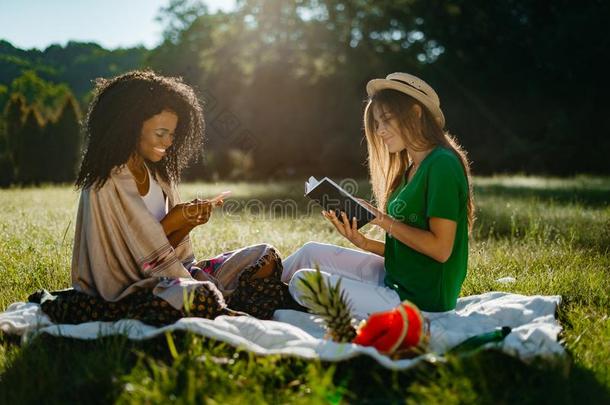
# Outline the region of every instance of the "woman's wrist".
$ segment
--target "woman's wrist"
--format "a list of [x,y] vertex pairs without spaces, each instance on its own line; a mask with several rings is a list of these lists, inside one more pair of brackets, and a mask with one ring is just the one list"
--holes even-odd
[[186,227],[192,226],[186,218],[182,215],[172,215],[171,211],[163,218],[162,218],[160,222],[166,234],[169,235]]
[[160,223],[164,231],[164,233],[168,236],[173,233],[178,229],[175,224],[171,217],[167,216],[162,219],[161,219]]
[[388,231],[389,228],[391,227],[394,220],[395,219],[386,214],[383,214],[383,216],[379,224],[379,225],[383,230]]
[[385,230],[388,235],[392,236],[393,227],[394,227],[396,220],[392,217],[386,214],[384,214],[384,216],[380,225],[381,228]]
[[382,242],[374,239],[366,238],[365,239],[359,248],[368,252],[376,254],[382,256],[384,255],[385,248],[385,244]]
[[187,234],[191,232],[197,225],[193,223],[186,221],[175,231],[177,232],[181,232],[185,234]]
[[364,237],[363,241],[357,247],[363,250],[368,250],[370,239],[366,237]]

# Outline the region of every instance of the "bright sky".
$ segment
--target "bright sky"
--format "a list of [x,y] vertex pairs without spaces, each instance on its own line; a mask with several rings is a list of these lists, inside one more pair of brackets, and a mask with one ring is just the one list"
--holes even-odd
[[[129,47],[142,44],[150,49],[160,43],[163,27],[155,19],[159,9],[168,4],[170,0],[0,0],[0,38],[11,42],[14,46],[24,49],[36,48],[43,49],[52,44],[64,44],[71,40],[96,42],[106,48]],[[207,4],[210,11],[229,10],[235,6],[235,0],[208,0],[203,2]]]

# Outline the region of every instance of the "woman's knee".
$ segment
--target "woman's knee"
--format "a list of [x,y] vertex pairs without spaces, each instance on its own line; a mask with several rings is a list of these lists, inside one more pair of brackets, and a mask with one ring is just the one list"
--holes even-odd
[[327,245],[317,242],[309,241],[304,244],[292,254],[283,260],[283,266],[282,281],[288,283],[290,279],[292,279],[295,272],[303,268],[312,268],[318,260],[321,252]]
[[274,251],[279,254],[279,253],[278,249],[274,246],[268,243],[257,243],[259,244],[255,244],[247,246],[241,249],[257,250],[256,249],[260,251]]
[[292,276],[288,282],[289,288],[291,292],[296,289],[299,283],[300,285],[300,280],[304,277],[307,272],[314,271],[310,269],[302,269],[297,271],[292,275]]
[[302,289],[302,285],[301,281],[306,277],[308,273],[316,271],[312,269],[302,269],[295,272],[288,282],[288,288],[291,295],[299,304],[303,305],[303,303],[300,299]]
[[[296,297],[295,293],[299,295],[303,288],[301,281],[305,278],[310,274],[315,272],[319,270],[308,268],[304,268],[306,269],[301,269],[294,273],[294,274],[288,283],[290,293],[294,297]],[[331,279],[331,285],[337,282],[332,283],[332,275],[328,273],[321,271],[320,273],[325,281],[327,282]]]
[[311,241],[307,241],[299,250],[300,253],[309,255],[319,251],[328,245],[319,242]]
[[336,255],[344,250],[345,248],[335,245],[312,241],[307,242],[298,250],[301,260],[306,260],[312,263],[317,260],[321,260],[325,261],[325,258],[334,255]]
[[290,263],[290,264],[301,265],[310,260],[315,254],[315,252],[319,250],[321,244],[317,242],[309,241],[304,244],[290,255],[283,261]]

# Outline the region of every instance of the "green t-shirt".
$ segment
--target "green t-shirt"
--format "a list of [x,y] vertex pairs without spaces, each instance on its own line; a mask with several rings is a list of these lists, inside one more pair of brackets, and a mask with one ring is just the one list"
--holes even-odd
[[467,212],[468,184],[463,168],[458,157],[448,149],[438,146],[426,156],[410,182],[406,184],[404,176],[401,185],[393,192],[388,200],[387,212],[398,221],[417,228],[429,230],[429,217],[447,218],[457,223],[455,239],[451,256],[445,263],[441,263],[409,247],[391,236],[386,235],[385,246],[385,284],[397,291],[401,299],[408,299],[418,306],[421,310],[433,312],[453,310],[466,275],[468,255],[468,235]]

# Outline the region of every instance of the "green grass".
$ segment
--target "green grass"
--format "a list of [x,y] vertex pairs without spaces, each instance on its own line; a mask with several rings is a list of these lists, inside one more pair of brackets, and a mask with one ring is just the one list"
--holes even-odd
[[[333,364],[277,356],[261,357],[197,336],[178,334],[144,342],[132,342],[120,336],[90,342],[43,336],[21,347],[8,336],[0,336],[0,403],[69,402],[73,401],[158,403],[173,400],[180,402],[233,403],[330,403],[345,402],[472,403],[545,402],[572,403],[585,400],[594,403],[610,402],[610,178],[580,176],[568,179],[508,176],[476,179],[475,188],[479,210],[470,253],[469,272],[461,295],[468,295],[497,290],[526,294],[560,294],[564,300],[557,314],[565,330],[561,336],[569,355],[566,362],[526,364],[493,350],[464,358],[449,358],[446,363],[424,364],[408,371],[394,372],[384,369],[366,356]],[[68,186],[0,190],[0,309],[38,289],[61,289],[70,285],[69,271],[73,231],[78,195]],[[268,242],[277,247],[285,257],[309,239],[348,246],[319,216],[319,210],[309,210],[303,198],[301,181],[267,184],[227,183],[182,185],[181,197],[211,196],[226,189],[233,190],[232,201],[223,213],[218,212],[207,225],[196,229],[192,238],[197,257],[201,258],[249,244]],[[507,276],[516,277],[516,284],[500,285],[494,280]],[[358,194],[365,197],[370,194],[363,181]],[[292,209],[287,199],[298,202]]]

